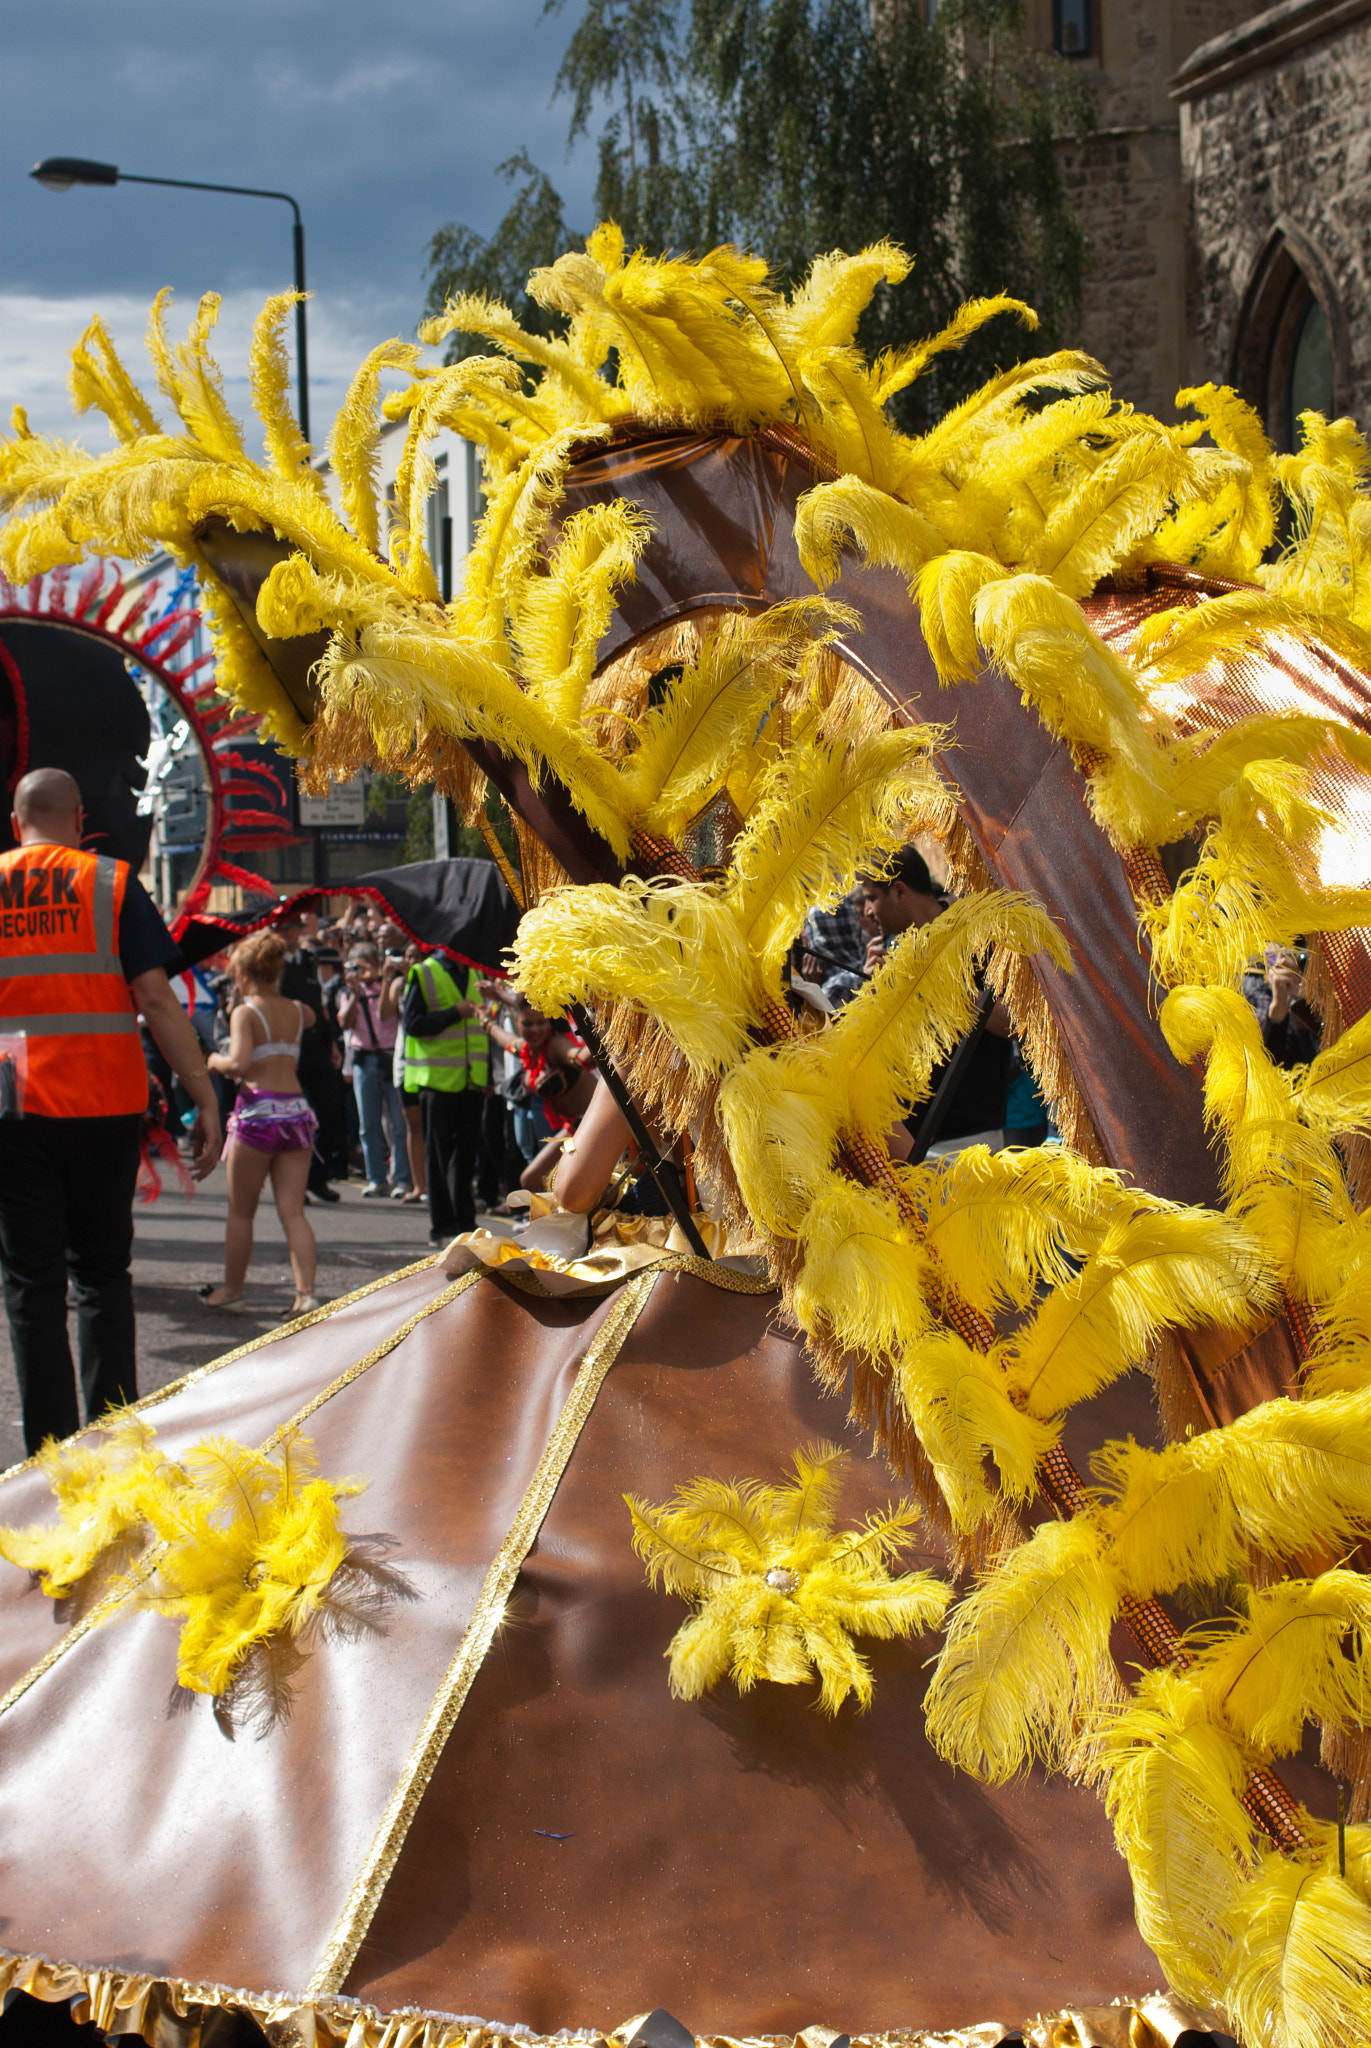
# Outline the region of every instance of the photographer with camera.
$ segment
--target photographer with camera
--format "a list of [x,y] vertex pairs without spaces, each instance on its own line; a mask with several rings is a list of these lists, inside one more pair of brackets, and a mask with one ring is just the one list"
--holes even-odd
[[391,1074],[397,1030],[396,1017],[382,1015],[383,980],[379,950],[369,943],[353,947],[345,977],[345,992],[339,1002],[338,1021],[347,1033],[367,1180],[362,1192],[364,1199],[381,1199],[388,1193],[386,1161],[386,1127],[389,1131],[391,1192],[401,1199],[410,1186],[403,1116]]
[[474,969],[463,969],[436,953],[408,968],[400,1014],[407,1085],[418,1088],[424,1129],[431,1242],[438,1245],[475,1226],[474,1178],[479,1147],[484,1093],[489,1077],[489,1048],[481,1017],[478,976]]

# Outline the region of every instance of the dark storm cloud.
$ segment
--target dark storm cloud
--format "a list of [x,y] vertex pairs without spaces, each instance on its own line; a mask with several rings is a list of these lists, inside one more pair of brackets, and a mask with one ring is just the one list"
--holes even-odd
[[522,145],[560,184],[575,222],[589,224],[593,152],[565,161],[566,104],[548,105],[570,21],[540,22],[540,0],[392,0],[383,8],[340,0],[240,0],[231,8],[152,0],[47,0],[37,9],[6,8],[3,40],[7,115],[0,153],[0,394],[47,411],[49,381],[34,368],[69,303],[76,324],[107,307],[122,329],[161,284],[173,285],[183,311],[206,288],[226,294],[225,339],[244,324],[248,302],[290,282],[290,211],[264,201],[127,186],[50,194],[26,176],[35,159],[59,153],[96,157],[132,172],[273,187],[294,193],[304,213],[321,380],[332,388],[344,356],[393,331],[411,332],[424,304],[424,245],[438,226],[454,219],[488,232],[509,197],[492,167]]

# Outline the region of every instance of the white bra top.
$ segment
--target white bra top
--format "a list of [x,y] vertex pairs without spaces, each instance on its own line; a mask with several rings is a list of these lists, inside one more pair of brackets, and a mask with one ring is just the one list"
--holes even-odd
[[[290,1041],[268,1040],[256,1048],[250,1066],[254,1066],[264,1059],[275,1056],[288,1057],[298,1064],[303,1026],[303,1010],[298,1001],[294,1004],[297,1011],[297,1024],[295,1038]],[[258,1017],[266,1029],[270,1029],[266,1016],[258,1003],[254,999],[245,998],[245,1003]]]

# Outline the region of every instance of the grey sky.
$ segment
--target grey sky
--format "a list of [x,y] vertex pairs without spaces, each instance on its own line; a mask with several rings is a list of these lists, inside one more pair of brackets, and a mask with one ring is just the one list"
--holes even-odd
[[173,0],[50,0],[26,9],[13,0],[2,11],[6,117],[0,148],[0,405],[26,404],[35,428],[77,433],[92,446],[105,438],[90,420],[74,430],[64,391],[65,352],[93,312],[105,313],[139,378],[147,371],[140,341],[148,303],[161,284],[175,287],[180,325],[205,288],[224,293],[219,353],[236,401],[250,319],[264,295],[291,283],[290,209],[267,201],[124,185],[51,194],[26,176],[36,159],[57,153],[95,157],[132,172],[273,187],[294,193],[303,210],[307,240],[314,437],[326,431],[347,373],[373,342],[412,329],[423,307],[425,242],[439,224],[456,219],[488,233],[510,196],[492,167],[521,146],[559,183],[575,225],[589,225],[594,152],[582,142],[572,160],[565,157],[566,102],[549,105],[553,79],[576,12],[542,23],[539,0],[397,0],[382,9],[344,0],[243,0],[228,8]]

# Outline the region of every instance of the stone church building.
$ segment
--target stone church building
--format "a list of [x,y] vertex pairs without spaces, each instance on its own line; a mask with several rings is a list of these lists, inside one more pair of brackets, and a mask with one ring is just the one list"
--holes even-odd
[[1098,113],[1095,134],[1064,152],[1069,187],[1089,239],[1081,340],[1108,367],[1118,396],[1170,418],[1177,388],[1211,379],[1233,384],[1257,407],[1278,447],[1293,448],[1299,412],[1351,413],[1366,432],[1371,424],[1371,0],[1285,0],[1259,11],[1240,0],[1031,0],[1028,19],[1039,47],[1054,48],[1096,76]]

